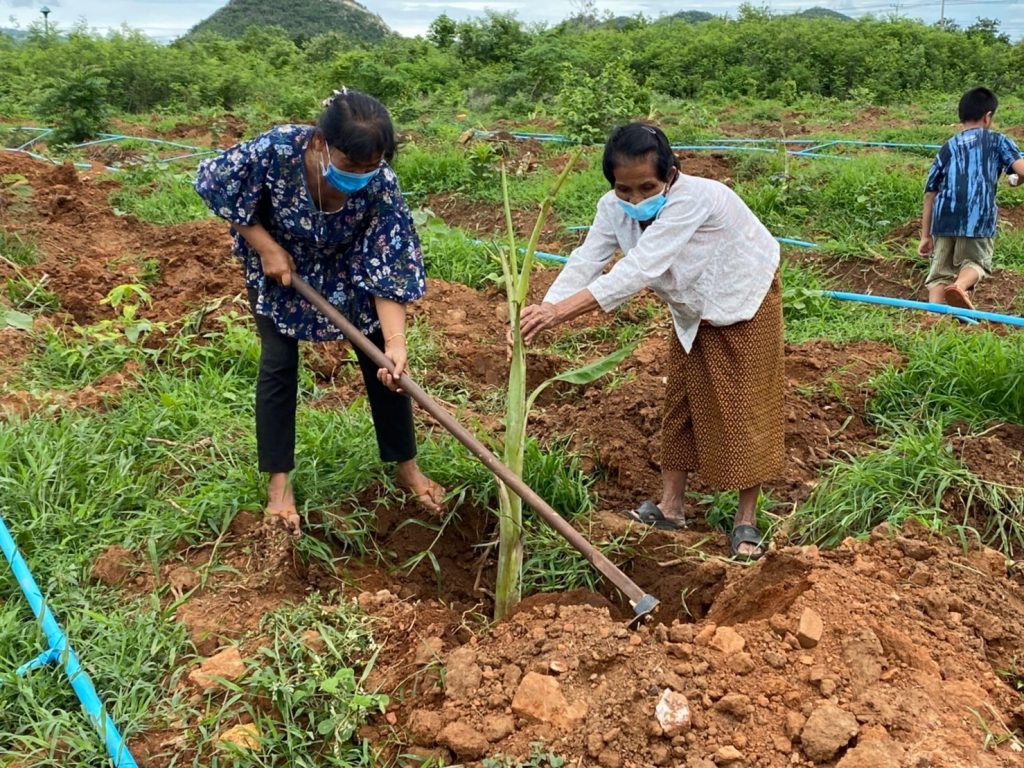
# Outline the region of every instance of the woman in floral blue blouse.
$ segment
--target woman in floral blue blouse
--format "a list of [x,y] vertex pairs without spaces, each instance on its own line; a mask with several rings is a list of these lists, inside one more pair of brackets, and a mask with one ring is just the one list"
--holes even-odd
[[267,514],[282,518],[293,532],[299,532],[299,518],[288,475],[294,467],[295,428],[300,340],[318,341],[341,338],[341,333],[290,287],[292,273],[300,275],[364,332],[395,363],[395,377],[356,350],[367,389],[381,460],[396,463],[396,480],[429,509],[439,510],[445,491],[417,467],[411,400],[397,389],[397,376],[406,371],[405,305],[425,294],[425,275],[418,238],[390,162],[397,146],[390,116],[380,101],[346,88],[327,100],[317,126],[284,125],[229,149],[200,165],[196,189],[214,213],[232,224],[234,251],[244,266],[247,291],[262,345],[256,392],[256,429],[260,470],[269,474]]

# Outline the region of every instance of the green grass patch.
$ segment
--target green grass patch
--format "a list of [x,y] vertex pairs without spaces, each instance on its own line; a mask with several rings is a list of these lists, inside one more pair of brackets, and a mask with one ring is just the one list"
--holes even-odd
[[962,540],[975,539],[1009,554],[1020,551],[1024,544],[1024,487],[1012,487],[981,480],[960,464],[937,423],[919,430],[908,423],[901,426],[901,433],[882,449],[835,463],[829,468],[807,502],[798,509],[790,522],[800,541],[833,547],[849,536],[863,536],[884,521],[897,528],[912,519],[935,531],[955,532]]
[[1019,273],[1024,274],[1024,230],[1001,227],[995,241],[994,255],[993,260],[995,269],[1005,269]]
[[479,290],[499,279],[501,269],[499,260],[491,248],[458,228],[449,227],[441,219],[431,218],[417,227],[428,277],[440,279],[452,283],[461,283]]
[[812,339],[823,338],[842,343],[864,340],[890,341],[897,337],[896,311],[880,307],[828,298],[820,295],[821,290],[830,288],[815,269],[783,259],[782,266],[784,326],[786,342],[802,343]]
[[30,266],[36,264],[39,260],[38,249],[35,243],[29,238],[20,234],[0,228],[0,257],[12,264],[19,266]]
[[203,219],[212,215],[202,199],[195,193],[192,174],[160,164],[150,164],[128,168],[112,176],[122,186],[110,194],[110,202],[116,212],[123,215],[130,214],[145,222],[166,226]]
[[960,420],[976,427],[994,421],[1024,424],[1024,334],[1001,335],[988,331],[962,332],[947,330],[928,333],[905,344],[906,364],[886,369],[870,382],[876,393],[868,405],[873,417],[888,423],[903,422],[949,424]]

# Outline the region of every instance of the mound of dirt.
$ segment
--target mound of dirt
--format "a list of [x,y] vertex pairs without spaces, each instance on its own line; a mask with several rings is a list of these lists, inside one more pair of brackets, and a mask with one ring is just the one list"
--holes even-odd
[[[240,268],[231,256],[227,226],[216,218],[169,227],[160,227],[115,214],[107,198],[117,183],[83,178],[71,164],[56,166],[17,154],[1,153],[2,172],[24,176],[33,190],[30,201],[19,204],[18,216],[7,219],[4,224],[36,244],[41,261],[21,270],[33,282],[46,278],[46,288],[57,296],[61,311],[80,324],[115,318],[118,311],[101,302],[111,289],[124,283],[140,282],[149,262],[155,265],[155,276],[147,286],[154,304],[139,313],[148,320],[173,322],[210,300],[243,292],[244,286]],[[0,277],[8,277],[9,265],[0,265]]]
[[[999,554],[984,550],[964,552],[919,530],[907,538],[880,529],[868,542],[849,541],[832,553],[820,553],[813,547],[774,552],[752,568],[721,567],[721,587],[706,618],[694,624],[657,625],[632,634],[603,607],[543,604],[519,612],[491,632],[454,647],[438,626],[411,639],[402,635],[386,669],[376,670],[376,682],[386,684],[398,669],[419,693],[398,700],[386,720],[403,728],[406,754],[442,758],[476,766],[484,755],[502,754],[525,761],[534,742],[567,759],[567,764],[633,767],[669,765],[706,768],[717,765],[782,766],[800,765],[957,768],[1020,765],[1021,757],[1012,740],[986,746],[981,720],[999,737],[1024,726],[1023,699],[996,671],[1007,670],[1020,649],[1024,592],[1006,577],[1006,565]],[[665,728],[656,711],[667,690],[685,697],[690,716]],[[409,622],[412,608],[393,600],[374,613],[388,624]],[[382,739],[386,724],[363,731],[370,739]]]

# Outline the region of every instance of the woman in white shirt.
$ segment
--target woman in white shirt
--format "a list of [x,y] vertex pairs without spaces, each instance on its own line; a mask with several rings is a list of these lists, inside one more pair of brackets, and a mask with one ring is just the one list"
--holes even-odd
[[[720,182],[684,175],[664,133],[656,127],[635,123],[615,129],[604,148],[603,171],[613,189],[599,200],[595,219],[584,243],[574,251],[542,303],[523,309],[521,329],[528,343],[539,333],[598,308],[608,313],[644,288],[653,290],[670,308],[675,334],[667,361],[668,377],[662,427],[662,501],[646,501],[628,515],[637,521],[672,530],[685,525],[684,500],[689,472],[698,471],[706,483],[723,490],[739,488],[739,501],[729,545],[735,557],[757,559],[766,547],[756,526],[756,503],[762,484],[781,474],[784,459],[783,344],[778,242],[734,192]],[[626,254],[605,273],[617,249]]]

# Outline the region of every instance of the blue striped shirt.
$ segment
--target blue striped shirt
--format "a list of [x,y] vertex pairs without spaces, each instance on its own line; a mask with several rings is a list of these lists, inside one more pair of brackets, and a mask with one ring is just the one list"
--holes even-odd
[[927,178],[925,192],[937,192],[933,208],[931,235],[983,238],[995,236],[997,223],[996,188],[1001,172],[1009,172],[1013,163],[1021,158],[1021,152],[1012,140],[1000,133],[983,128],[971,128],[960,133],[946,142],[937,155]]

